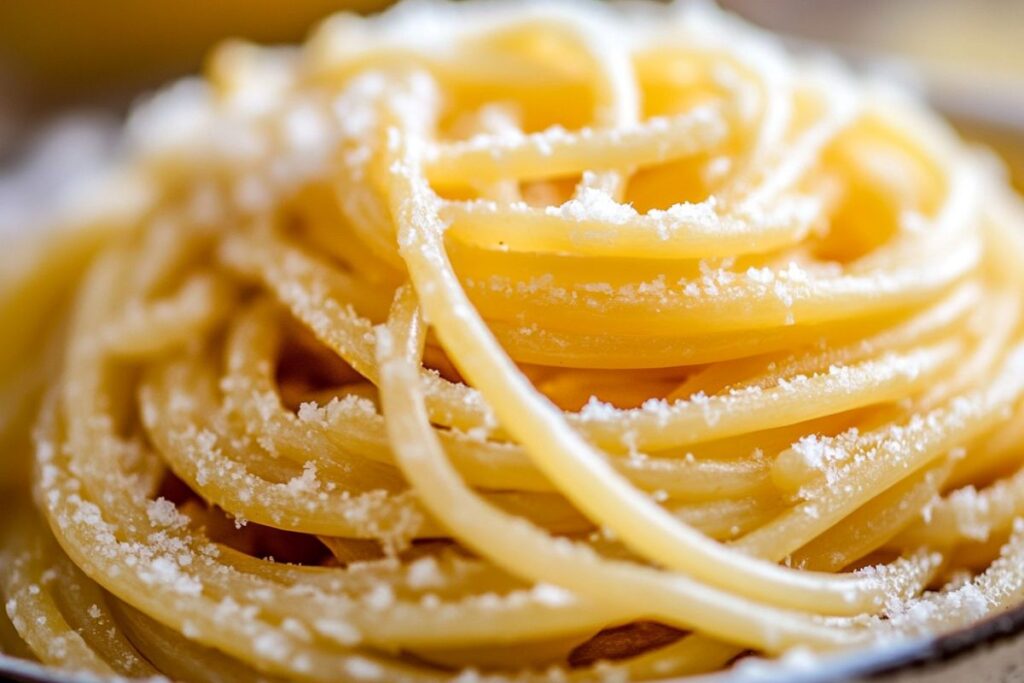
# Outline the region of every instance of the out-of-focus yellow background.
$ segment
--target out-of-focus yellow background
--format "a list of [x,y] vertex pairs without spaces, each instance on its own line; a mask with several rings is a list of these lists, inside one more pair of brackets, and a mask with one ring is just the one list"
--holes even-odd
[[72,100],[147,84],[195,69],[206,49],[225,36],[245,37],[265,43],[298,41],[315,21],[341,8],[367,12],[390,4],[389,0],[0,0],[0,65],[7,71],[8,85],[18,86],[32,96],[52,102]]
[[[175,76],[197,70],[207,49],[223,37],[242,37],[266,43],[295,42],[321,17],[343,8],[367,13],[390,4],[390,0],[73,0],[0,0],[0,157],[16,148],[32,125],[67,107],[89,105],[122,107],[133,95]],[[770,28],[860,51],[908,56],[928,70],[956,80],[984,84],[990,92],[1016,94],[1017,103],[1024,97],[1024,0],[720,0],[722,4]],[[967,132],[990,144],[995,143],[1024,179],[1024,134],[1015,137],[1000,130],[982,130],[974,126]],[[1002,113],[1004,118],[1024,124],[1024,108]]]

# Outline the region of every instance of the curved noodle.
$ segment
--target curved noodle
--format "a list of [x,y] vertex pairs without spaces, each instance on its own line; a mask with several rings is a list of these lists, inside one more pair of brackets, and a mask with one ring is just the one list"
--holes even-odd
[[215,51],[205,76],[162,91],[130,116],[123,157],[42,238],[4,254],[0,282],[0,478],[15,510],[0,523],[0,647],[45,665],[112,676],[205,680],[526,681],[654,680],[720,670],[745,653],[773,658],[796,646],[829,653],[958,627],[1017,605],[1024,593],[1024,275],[1024,209],[995,171],[917,103],[819,61],[793,58],[770,37],[708,6],[622,7],[592,3],[403,5],[376,17],[333,16],[294,51],[230,43]]

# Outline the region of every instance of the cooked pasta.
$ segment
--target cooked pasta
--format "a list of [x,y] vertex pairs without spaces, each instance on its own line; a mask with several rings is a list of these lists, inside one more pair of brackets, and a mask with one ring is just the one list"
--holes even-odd
[[707,5],[497,4],[405,4],[375,17],[332,16],[298,49],[227,43],[213,53],[204,76],[158,93],[130,116],[117,164],[90,183],[52,229],[7,251],[0,286],[0,437],[9,510],[0,528],[0,584],[8,620],[0,625],[3,650],[60,669],[195,681],[270,680],[537,681],[654,679],[719,670],[745,656],[777,657],[796,647],[829,653],[954,629],[1018,604],[1024,594],[1024,333],[1024,211],[995,166],[909,97],[852,76],[825,57],[787,54],[776,40]]

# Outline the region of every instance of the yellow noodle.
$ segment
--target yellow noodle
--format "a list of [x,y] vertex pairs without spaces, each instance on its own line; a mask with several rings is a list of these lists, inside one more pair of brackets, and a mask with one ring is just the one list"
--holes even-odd
[[204,77],[159,93],[129,116],[124,155],[56,212],[51,232],[5,251],[0,264],[0,484],[11,505],[0,535],[3,650],[59,668],[138,678],[158,674],[189,681],[528,681],[654,680],[720,670],[746,651],[772,658],[794,647],[837,651],[957,628],[1020,603],[1024,592],[1024,485],[1020,440],[1024,430],[1024,208],[994,170],[919,103],[828,64],[788,54],[775,39],[709,6],[620,7],[595,3],[492,4],[402,5],[376,17],[333,16],[299,49],[268,49],[231,41],[212,54]]

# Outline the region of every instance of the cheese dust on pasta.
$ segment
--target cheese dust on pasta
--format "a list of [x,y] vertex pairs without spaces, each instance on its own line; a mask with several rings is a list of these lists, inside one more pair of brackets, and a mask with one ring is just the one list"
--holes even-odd
[[534,681],[655,679],[718,670],[751,653],[772,658],[798,647],[827,653],[954,629],[1017,605],[1024,593],[1024,421],[1023,212],[996,167],[910,98],[855,78],[823,56],[792,56],[770,37],[708,6],[470,3],[404,5],[376,17],[333,16],[295,49],[227,43],[212,54],[202,79],[183,81],[147,100],[130,116],[116,166],[89,181],[49,232],[6,250],[0,284],[0,407],[7,509],[0,535],[3,650],[57,668],[133,677],[161,674],[179,680]]

